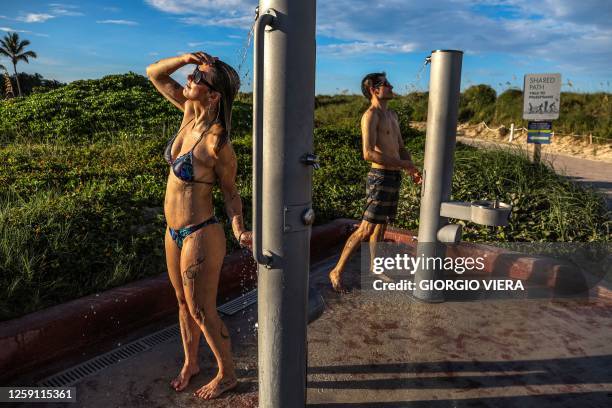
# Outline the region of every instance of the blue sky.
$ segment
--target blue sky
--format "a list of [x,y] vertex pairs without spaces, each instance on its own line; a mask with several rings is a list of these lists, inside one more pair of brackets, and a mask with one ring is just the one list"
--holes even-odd
[[[419,75],[424,59],[432,49],[460,49],[465,51],[462,78],[462,88],[485,82],[500,91],[512,86],[521,88],[524,73],[561,72],[565,90],[612,92],[612,6],[610,0],[457,0],[319,0],[317,6],[317,63],[316,94],[358,93],[360,80],[367,72],[386,71],[398,94],[428,87],[427,69]],[[219,57],[241,70],[244,91],[250,90],[252,52],[249,46],[243,64],[242,59],[257,0],[114,0],[52,2],[0,0],[0,35],[13,30],[32,42],[29,49],[36,51],[39,57],[28,64],[20,63],[18,69],[29,73],[38,72],[47,78],[69,81],[131,71],[143,74],[147,65],[161,58],[191,51],[203,50]],[[188,68],[174,75],[183,82]],[[8,61],[0,59],[0,63],[9,66]]]

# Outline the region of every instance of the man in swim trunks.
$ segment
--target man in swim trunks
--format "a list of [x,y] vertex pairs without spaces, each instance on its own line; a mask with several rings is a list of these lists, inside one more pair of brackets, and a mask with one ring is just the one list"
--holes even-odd
[[364,159],[372,163],[372,167],[367,177],[367,193],[366,204],[362,221],[358,229],[348,238],[337,265],[332,270],[329,275],[334,291],[344,291],[341,282],[342,273],[350,257],[362,241],[370,240],[371,255],[374,253],[376,243],[382,241],[388,223],[395,219],[397,208],[402,171],[406,171],[417,185],[421,183],[421,175],[413,163],[410,154],[405,147],[401,136],[397,114],[387,108],[388,101],[393,98],[392,87],[388,81],[385,73],[370,73],[363,78],[361,86],[363,95],[370,101],[370,106],[363,115],[361,121],[363,152]]

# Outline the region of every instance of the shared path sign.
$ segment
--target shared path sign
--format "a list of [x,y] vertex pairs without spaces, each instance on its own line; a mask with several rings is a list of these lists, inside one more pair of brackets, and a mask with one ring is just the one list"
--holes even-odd
[[559,118],[560,102],[561,74],[557,73],[551,74],[526,74],[524,78],[524,92],[523,119],[530,120],[547,121]]

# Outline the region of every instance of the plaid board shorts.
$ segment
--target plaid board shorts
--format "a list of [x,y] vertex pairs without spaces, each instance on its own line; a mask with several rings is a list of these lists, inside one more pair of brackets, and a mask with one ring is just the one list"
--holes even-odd
[[374,224],[383,224],[388,223],[395,219],[397,210],[401,180],[401,172],[398,170],[389,170],[372,168],[367,176],[366,191],[366,204],[363,216],[363,220],[367,221]]

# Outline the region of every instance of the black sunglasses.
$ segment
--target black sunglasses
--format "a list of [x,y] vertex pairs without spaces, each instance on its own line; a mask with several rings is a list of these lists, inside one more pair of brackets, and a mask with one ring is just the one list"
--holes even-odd
[[210,84],[206,79],[205,77],[205,73],[202,71],[196,66],[192,74],[193,79],[191,80],[195,83],[198,84],[203,83],[209,87],[211,89],[216,92],[218,92],[215,88],[215,87]]
[[377,88],[383,86],[387,87],[391,87],[391,85],[387,79],[383,79],[385,80],[380,81],[376,83],[375,83],[374,87]]

